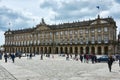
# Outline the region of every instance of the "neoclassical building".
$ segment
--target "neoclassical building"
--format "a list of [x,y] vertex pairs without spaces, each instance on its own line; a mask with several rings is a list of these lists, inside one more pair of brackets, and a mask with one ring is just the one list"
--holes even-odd
[[19,30],[10,30],[10,29],[4,33],[5,37],[5,43],[4,47],[6,52],[17,52],[34,53],[50,53],[48,54],[54,53],[52,54],[64,53],[79,54],[86,53],[91,54],[89,53],[102,54],[112,54],[116,53],[117,49],[116,43],[117,41],[116,35],[117,36],[116,32],[117,28],[116,23],[111,17],[105,18],[100,18],[99,14],[97,18],[93,20],[83,21],[74,22],[70,23],[66,23],[55,25],[49,25],[45,23],[44,19],[41,20],[40,24],[36,25],[36,27],[32,28],[25,29]]

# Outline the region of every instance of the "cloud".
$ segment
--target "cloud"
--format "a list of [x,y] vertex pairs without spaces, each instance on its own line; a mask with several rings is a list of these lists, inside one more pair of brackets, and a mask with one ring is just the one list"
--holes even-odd
[[[67,1],[63,0],[54,0],[48,1],[50,0],[44,0],[44,2],[40,4],[40,8],[49,10],[50,11],[56,13],[56,20],[61,20],[59,19],[68,20],[76,20],[86,17],[90,16],[92,17],[96,17],[96,15],[98,12],[96,6],[98,5],[96,0],[88,1],[90,0],[71,0]],[[106,6],[104,6],[104,10],[108,9],[108,7]]]
[[116,2],[120,4],[120,0],[115,0]]
[[62,17],[67,18],[67,17],[71,18],[73,15],[76,19],[76,17],[82,18],[81,17],[93,15],[92,16],[94,15],[95,17],[97,13],[98,12],[96,6],[99,5],[100,5],[101,10],[104,11],[108,10],[114,6],[113,1],[113,0],[110,1],[110,0],[101,1],[99,4],[98,1],[94,0],[88,1],[90,0],[71,0],[67,1],[63,0],[65,1],[61,0],[54,0],[48,1],[50,0],[44,0],[44,2],[40,4],[40,8],[46,9],[50,9],[51,10],[57,14],[56,16],[58,17],[57,19],[61,18]]
[[4,31],[1,31],[0,29],[0,37],[1,37],[0,41],[0,45],[3,45],[4,43]]
[[[118,20],[118,18],[120,11],[120,1],[118,0],[100,0],[99,2],[96,0],[90,0],[92,1],[86,0],[68,0],[70,1],[66,0],[54,0],[48,1],[50,0],[44,0],[40,5],[40,9],[45,9],[49,15],[53,15],[53,16],[49,18],[53,21],[54,19],[54,21],[56,20],[59,24],[61,20],[62,22],[63,20],[63,23],[67,21],[67,22],[69,21],[84,20],[84,19],[86,20],[97,17],[97,16],[99,13],[101,17],[105,17],[112,16],[115,20],[116,21],[120,20],[119,18]],[[100,6],[99,12],[98,9],[96,7],[96,6]],[[120,26],[120,24],[117,23],[117,26]],[[51,13],[51,12],[55,14],[54,15],[52,14]],[[54,17],[55,16],[57,17]],[[118,28],[119,30],[119,27]]]
[[[119,21],[120,21],[119,15],[120,11],[120,0],[90,0],[92,1],[88,0],[36,0],[36,3],[34,0],[30,0],[29,3],[28,2],[28,0],[23,0],[26,2],[15,0],[17,1],[8,1],[10,0],[5,1],[0,0],[0,29],[1,31],[5,31],[9,29],[19,29],[32,27],[39,23],[40,22],[40,18],[44,18],[46,23],[49,24],[53,24],[56,22],[57,24],[60,23],[76,21],[81,20],[79,21],[84,20],[95,19],[99,13],[101,17],[105,17],[112,16],[116,22],[116,23],[118,27],[118,31],[120,31],[120,25]],[[100,6],[100,8],[99,10],[95,7],[98,6]],[[26,6],[25,4],[26,4],[30,4]],[[35,19],[34,21],[32,20]],[[10,26],[9,24],[10,22]],[[26,9],[28,10],[25,10]]]
[[0,30],[6,31],[7,30],[10,28],[10,29],[14,29],[23,28],[32,27],[33,25],[33,18],[35,17],[28,13],[23,12],[25,13],[15,11],[4,6],[5,7],[0,7]]

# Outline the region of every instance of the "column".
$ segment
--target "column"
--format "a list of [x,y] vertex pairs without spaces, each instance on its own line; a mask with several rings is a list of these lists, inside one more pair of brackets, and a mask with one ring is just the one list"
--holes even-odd
[[67,47],[67,48],[68,51],[66,52],[70,53],[70,47]]
[[43,47],[43,54],[45,54],[45,47]]
[[60,51],[60,47],[58,47],[58,54],[62,53]]
[[72,49],[72,53],[75,54],[75,47],[73,45]]
[[102,55],[104,55],[105,51],[104,50],[104,46],[101,46]]
[[41,54],[41,48],[39,46],[39,54]]
[[63,51],[65,54],[65,47],[63,47]]
[[78,45],[78,54],[80,54],[80,47]]
[[89,46],[89,54],[91,54],[91,46]]
[[95,54],[98,54],[98,49],[97,51],[98,46],[95,46]]
[[85,47],[84,45],[83,48],[83,53],[86,54]]
[[49,53],[49,47],[47,47],[47,53]]

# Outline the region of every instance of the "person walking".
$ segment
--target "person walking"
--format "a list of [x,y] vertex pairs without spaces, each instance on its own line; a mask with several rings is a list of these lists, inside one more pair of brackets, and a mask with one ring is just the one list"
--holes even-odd
[[119,59],[119,68],[120,66],[120,57]]
[[40,59],[43,60],[43,53],[41,53],[41,55]]
[[108,55],[108,67],[110,72],[111,72],[112,66],[114,60],[111,54],[109,57]]
[[91,59],[93,65],[95,61],[95,57],[93,53],[91,56]]
[[13,52],[11,55],[11,58],[14,64],[15,58],[15,56]]
[[30,59],[32,59],[32,53],[30,53]]
[[84,55],[80,54],[80,58],[81,64],[83,61],[83,56]]
[[7,60],[8,56],[6,52],[4,55],[5,63],[7,63]]
[[119,53],[118,60],[119,66],[120,68],[120,55]]

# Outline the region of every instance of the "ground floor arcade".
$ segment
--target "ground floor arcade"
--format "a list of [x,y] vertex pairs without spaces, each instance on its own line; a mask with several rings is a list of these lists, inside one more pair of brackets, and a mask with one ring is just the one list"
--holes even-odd
[[116,47],[112,45],[96,45],[92,46],[94,45],[88,46],[78,46],[80,45],[76,46],[71,45],[73,46],[68,45],[70,46],[28,46],[24,47],[26,46],[22,47],[24,46],[20,47],[21,46],[17,47],[5,47],[5,51],[10,53],[11,52],[16,52],[31,53],[47,53],[51,54],[51,53],[55,54],[62,53],[66,53],[79,54],[86,53],[91,54],[89,53],[102,54],[111,54],[112,52],[112,54],[116,53]]

